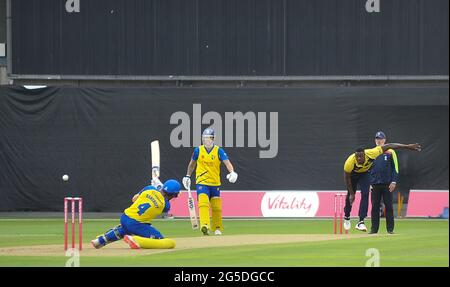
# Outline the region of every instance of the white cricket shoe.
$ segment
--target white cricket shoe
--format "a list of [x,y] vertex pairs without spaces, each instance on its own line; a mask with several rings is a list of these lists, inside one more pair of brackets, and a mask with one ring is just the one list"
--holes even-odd
[[348,231],[349,230],[351,229],[351,223],[350,219],[344,219],[344,229]]
[[215,235],[222,235],[222,232],[218,229],[216,230],[215,231]]
[[365,225],[363,221],[360,221],[360,223],[359,221],[355,227],[355,229],[365,232],[367,231],[367,227]]

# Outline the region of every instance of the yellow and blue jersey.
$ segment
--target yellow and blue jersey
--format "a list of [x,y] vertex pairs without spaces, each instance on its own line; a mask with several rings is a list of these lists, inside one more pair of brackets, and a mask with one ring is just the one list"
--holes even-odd
[[228,159],[227,155],[223,149],[215,145],[208,151],[204,145],[202,145],[196,148],[195,147],[192,157],[193,160],[197,161],[196,174],[196,184],[211,186],[221,186],[220,173],[220,166],[221,162]]
[[131,206],[124,210],[124,213],[129,217],[139,222],[144,223],[149,223],[156,217],[164,212],[168,212],[170,208],[170,204],[168,200],[164,198],[162,194],[153,186],[146,186],[139,192],[139,196]]
[[354,153],[347,158],[344,165],[344,171],[347,173],[355,172],[358,173],[363,173],[368,171],[372,166],[373,162],[379,155],[383,154],[383,150],[380,145],[376,147],[371,149],[365,149],[364,152],[365,156],[365,160],[363,164],[361,165],[357,163],[356,157]]

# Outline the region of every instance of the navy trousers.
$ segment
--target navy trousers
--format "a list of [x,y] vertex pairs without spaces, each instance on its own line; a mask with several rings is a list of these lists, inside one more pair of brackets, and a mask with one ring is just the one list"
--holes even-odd
[[[363,221],[366,216],[367,218],[369,199],[369,195],[370,191],[369,190],[370,186],[369,179],[369,172],[360,173],[352,172],[351,177],[351,181],[353,189],[356,192],[358,185],[361,192],[361,199],[359,209],[359,221]],[[346,197],[346,201],[344,209],[345,218],[349,218],[352,209],[352,205],[350,205],[349,196],[349,191]]]

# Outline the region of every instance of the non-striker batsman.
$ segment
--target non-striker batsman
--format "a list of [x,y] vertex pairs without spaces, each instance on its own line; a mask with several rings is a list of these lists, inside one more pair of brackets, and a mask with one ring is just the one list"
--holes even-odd
[[[195,148],[188,166],[186,175],[182,180],[185,188],[189,190],[191,183],[191,174],[196,167],[196,185],[199,214],[201,230],[204,235],[208,235],[210,229],[214,230],[215,235],[221,235],[223,230],[222,213],[222,204],[220,196],[220,185],[221,187],[220,170],[221,162],[223,162],[229,173],[226,178],[232,183],[236,182],[238,175],[234,170],[233,166],[224,150],[220,147],[214,144],[214,130],[210,128],[206,128],[202,135],[202,141],[203,145]],[[210,223],[210,207],[212,211],[212,226]]]

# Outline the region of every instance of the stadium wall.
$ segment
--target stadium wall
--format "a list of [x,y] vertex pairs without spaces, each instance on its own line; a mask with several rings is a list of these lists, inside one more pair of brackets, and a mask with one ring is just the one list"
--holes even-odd
[[[169,0],[165,1],[151,0],[83,0],[75,1],[53,0],[32,1],[26,0],[8,0],[9,41],[8,46],[9,72],[12,79],[70,79],[85,78],[128,79],[136,77],[150,78],[160,76],[317,76],[390,76],[395,75],[448,76],[448,70],[449,0],[408,0],[380,1],[379,11],[367,10],[367,0]],[[74,2],[81,3],[76,7],[66,4]]]
[[[423,190],[448,190],[448,155],[449,137],[448,114],[449,92],[448,85],[404,87],[362,87],[296,88],[98,88],[52,87],[31,90],[18,86],[0,86],[0,211],[61,211],[63,197],[73,195],[85,197],[86,211],[121,211],[130,201],[130,196],[149,183],[150,168],[150,140],[157,139],[161,140],[162,178],[183,178],[194,146],[200,144],[201,130],[211,125],[216,129],[216,142],[225,148],[240,176],[236,185],[223,181],[223,190],[257,191],[290,190],[317,191],[343,190],[343,162],[359,145],[374,146],[374,133],[381,129],[388,135],[388,141],[405,143],[418,142],[423,145],[422,153],[399,150],[400,176],[399,190],[407,193],[410,189]],[[69,174],[69,182],[61,181],[62,174]]]

